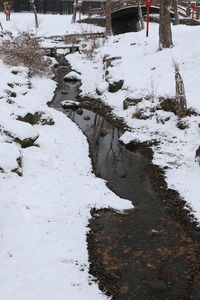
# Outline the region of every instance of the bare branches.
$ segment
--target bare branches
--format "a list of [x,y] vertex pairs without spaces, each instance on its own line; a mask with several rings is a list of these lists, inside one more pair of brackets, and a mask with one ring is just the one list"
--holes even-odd
[[0,47],[0,56],[6,64],[14,66],[22,65],[28,68],[30,76],[37,75],[43,76],[42,75],[50,73],[50,60],[44,57],[44,53],[40,46],[38,39],[36,38],[34,34],[27,32],[22,32],[16,37],[10,36],[6,39],[1,42]]

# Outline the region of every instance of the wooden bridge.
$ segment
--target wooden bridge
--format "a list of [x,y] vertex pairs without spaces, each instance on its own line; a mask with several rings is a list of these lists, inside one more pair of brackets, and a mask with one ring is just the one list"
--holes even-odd
[[[122,0],[118,1],[112,2],[112,6],[111,11],[112,14],[116,14],[115,13],[128,8],[137,8],[138,3],[137,0],[130,0],[124,1],[126,0]],[[181,17],[189,17],[191,13],[191,9],[187,2],[183,0],[178,0],[178,12]],[[105,5],[100,5],[102,6],[98,8],[94,8],[90,7],[88,11],[88,15],[90,16],[95,15],[105,16]],[[159,10],[160,4],[160,0],[153,0],[151,8],[155,10],[155,9]],[[146,0],[141,0],[140,2],[143,13],[145,14],[146,10],[146,6],[145,5]],[[195,8],[195,12],[194,16],[199,19],[200,11],[200,7],[196,7],[198,8]],[[173,8],[171,8],[172,13],[173,12]]]

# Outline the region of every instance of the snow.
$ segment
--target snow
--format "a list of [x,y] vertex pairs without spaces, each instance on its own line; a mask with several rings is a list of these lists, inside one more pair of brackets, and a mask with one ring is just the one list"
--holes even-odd
[[[188,107],[191,107],[200,113],[199,90],[200,66],[199,54],[200,48],[200,41],[198,38],[199,30],[199,26],[188,26],[184,25],[172,26],[173,39],[174,47],[160,51],[158,48],[158,24],[151,23],[149,37],[146,39],[144,30],[136,33],[129,33],[113,36],[106,40],[103,47],[94,49],[92,59],[88,60],[88,56],[82,54],[76,53],[68,55],[68,59],[73,69],[81,73],[82,79],[82,86],[80,87],[83,96],[88,96],[92,98],[100,98],[106,103],[113,107],[113,112],[118,116],[124,119],[127,124],[130,128],[130,132],[126,132],[121,138],[123,142],[128,143],[132,140],[136,140],[141,142],[156,141],[160,142],[157,146],[153,146],[154,154],[153,163],[165,168],[165,174],[168,187],[177,190],[194,211],[196,218],[200,219],[200,188],[197,181],[200,176],[200,168],[197,161],[195,161],[195,152],[199,146],[200,130],[199,126],[200,122],[200,117],[196,116],[186,117],[182,119],[189,127],[182,130],[177,128],[178,118],[172,112],[165,112],[159,109],[159,97],[169,98],[175,96],[175,81],[174,77],[173,60],[179,64],[181,74],[183,78],[185,86]],[[115,93],[108,92],[108,84],[120,80],[125,80],[122,89]],[[143,101],[123,111],[123,101],[127,98],[143,99]],[[112,65],[107,68],[105,61],[113,57],[118,57],[118,59],[112,61]],[[149,117],[145,120],[136,118],[137,114],[141,112],[144,117]],[[96,93],[100,91],[101,96]]]
[[0,20],[2,24],[4,30],[10,31],[14,34],[23,31],[32,31],[39,36],[44,37],[60,35],[76,33],[82,33],[101,32],[103,28],[88,24],[76,24],[78,23],[71,24],[72,16],[70,15],[48,14],[42,15],[44,14],[38,14],[39,27],[37,30],[35,27],[35,19],[33,13],[15,13],[11,14],[11,21],[7,22],[5,19],[5,14],[0,12]]
[[[86,240],[87,226],[91,208],[111,207],[120,211],[133,207],[129,201],[119,198],[106,187],[106,182],[95,177],[92,172],[87,141],[80,130],[62,113],[48,107],[47,102],[52,99],[56,84],[51,79],[34,77],[31,81],[31,88],[26,68],[20,66],[8,67],[0,61],[0,122],[10,126],[24,137],[31,134],[31,129],[38,133],[37,145],[22,149],[16,143],[8,144],[4,134],[0,133],[0,164],[5,170],[0,175],[1,200],[0,205],[0,264],[1,268],[0,279],[1,283],[0,292],[2,299],[13,300],[60,300],[69,299],[98,300],[107,298],[98,288],[88,273],[89,266]],[[173,26],[173,35],[174,47],[158,52],[158,24],[150,24],[150,34],[147,40],[144,31],[111,37],[105,41],[104,46],[94,49],[90,60],[87,53],[74,53],[67,56],[73,68],[81,74],[81,87],[82,95],[101,99],[113,107],[114,113],[125,120],[130,129],[121,138],[124,143],[136,140],[141,142],[158,141],[158,145],[152,146],[154,151],[153,163],[165,168],[165,174],[168,187],[177,190],[195,212],[195,216],[200,220],[200,189],[199,184],[200,168],[195,159],[195,151],[199,147],[200,123],[199,116],[184,117],[183,121],[190,126],[183,130],[177,129],[178,118],[172,113],[159,110],[159,97],[171,97],[175,95],[173,60],[179,62],[181,74],[184,80],[188,105],[200,112],[199,95],[200,62],[199,58],[200,42],[198,38],[199,30],[198,26]],[[87,25],[71,24],[71,16],[49,15],[39,15],[40,28],[36,30],[34,26],[34,15],[27,13],[20,14],[16,13],[11,15],[11,21],[6,23],[4,14],[0,14],[0,20],[5,30],[10,30],[15,34],[23,30],[33,30],[40,38],[71,33],[102,31],[99,27]],[[53,126],[36,125],[20,128],[14,125],[17,116],[40,111],[52,117],[55,122]],[[111,94],[108,89],[109,83],[124,79],[123,89]],[[123,102],[127,97],[144,100],[136,105],[123,110]],[[11,172],[17,165],[15,161],[19,155],[22,159],[23,177]],[[109,73],[106,77],[105,59],[118,56],[122,58],[112,62],[112,66],[108,68]],[[138,112],[142,113],[146,120],[134,118]],[[8,94],[12,91],[17,93],[17,97],[11,99]],[[12,73],[13,69],[19,71],[16,75]],[[15,84],[12,89],[7,83]],[[48,40],[45,45],[50,45]],[[102,95],[97,94],[97,89]]]
[[[35,145],[27,148],[22,148],[12,140],[11,144],[6,143],[7,138],[2,131],[0,135],[0,168],[5,168],[0,175],[1,200],[0,205],[0,279],[1,283],[0,290],[1,298],[9,300],[64,300],[70,298],[70,300],[98,300],[109,299],[99,289],[97,284],[89,274],[89,265],[86,238],[88,221],[91,216],[89,211],[94,207],[99,208],[110,207],[121,212],[126,209],[132,209],[133,205],[127,199],[121,199],[108,189],[105,181],[95,177],[92,170],[88,146],[86,138],[78,127],[62,113],[48,107],[47,102],[52,99],[56,84],[53,80],[43,77],[28,78],[26,68],[18,66],[14,67],[7,66],[0,61],[0,124],[22,138],[34,136],[37,131],[39,136]],[[64,34],[67,30],[71,32],[82,31],[82,25],[70,25],[71,16],[47,15],[41,16],[40,29],[37,35],[47,35]],[[0,19],[3,24],[5,30],[17,31],[32,28],[33,14],[23,14],[11,14],[11,22],[2,21],[5,16],[0,13]],[[24,115],[28,112],[34,113],[39,111],[52,118],[55,122],[53,126],[32,125],[15,119],[19,115]],[[19,155],[22,161],[22,169],[23,177],[11,172],[17,166],[16,161]],[[16,92],[16,97],[10,98],[10,92]],[[18,74],[13,74],[12,70],[17,70]]]
[[80,74],[76,73],[78,72],[71,71],[71,72],[64,76],[65,81],[66,79],[71,80],[81,80],[81,78]]
[[18,138],[22,141],[26,139],[32,139],[36,140],[38,136],[38,134],[36,130],[33,126],[28,123],[15,120],[8,119],[4,120],[1,119],[0,124],[0,129],[1,131],[5,131],[14,138]]
[[18,160],[20,157],[20,151],[19,147],[13,144],[9,143],[0,143],[0,170],[5,173],[9,173],[14,170],[18,168],[17,158]]

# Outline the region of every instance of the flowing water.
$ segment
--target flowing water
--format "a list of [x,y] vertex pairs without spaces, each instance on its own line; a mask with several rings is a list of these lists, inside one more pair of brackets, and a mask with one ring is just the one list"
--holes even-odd
[[94,173],[98,176],[105,179],[109,188],[121,197],[131,200],[136,208],[123,215],[111,210],[99,210],[92,213],[93,217],[89,224],[91,231],[88,237],[88,243],[89,259],[91,263],[91,273],[97,277],[101,289],[112,295],[113,299],[121,300],[144,299],[200,299],[198,272],[195,267],[199,264],[196,249],[198,245],[188,234],[180,222],[171,215],[163,204],[169,199],[160,199],[152,186],[149,170],[151,163],[149,158],[138,151],[130,151],[118,141],[122,132],[110,122],[106,121],[104,117],[85,109],[81,112],[74,110],[63,110],[60,103],[64,100],[76,100],[79,84],[63,82],[63,77],[69,70],[69,66],[60,66],[57,70],[58,87],[51,106],[64,112],[72,121],[76,123],[86,136],[90,147],[90,154],[93,163]]

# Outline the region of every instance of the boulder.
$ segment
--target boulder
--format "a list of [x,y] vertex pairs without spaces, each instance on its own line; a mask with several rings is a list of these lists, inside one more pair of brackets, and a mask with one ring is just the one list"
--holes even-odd
[[22,148],[32,146],[39,136],[38,132],[37,132],[33,126],[25,122],[23,122],[16,120],[1,120],[0,125],[0,132],[8,137],[8,141],[13,141],[20,144]]
[[39,111],[37,112],[31,113],[29,112],[24,115],[21,115],[17,116],[17,120],[29,123],[29,124],[34,125],[38,124],[43,125],[54,125],[55,123],[52,117],[44,112]]
[[131,106],[135,106],[136,105],[143,100],[143,98],[135,99],[127,97],[123,102],[123,108],[124,110]]
[[115,81],[112,83],[109,82],[109,86],[108,91],[112,93],[114,93],[120,90],[122,87],[124,83],[124,80],[118,80],[120,81]]
[[82,118],[85,120],[90,120],[90,116],[87,116],[87,115]]
[[71,109],[78,109],[80,103],[72,100],[65,100],[61,102],[61,106],[65,109],[68,109],[66,108]]
[[64,81],[69,82],[74,82],[81,81],[81,77],[80,74],[74,71],[71,71],[71,72],[64,76]]
[[121,60],[122,57],[121,56],[111,57],[108,56],[108,57],[104,59],[104,64],[106,69],[109,67],[113,67],[113,65],[114,67],[113,62]]

